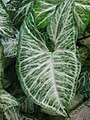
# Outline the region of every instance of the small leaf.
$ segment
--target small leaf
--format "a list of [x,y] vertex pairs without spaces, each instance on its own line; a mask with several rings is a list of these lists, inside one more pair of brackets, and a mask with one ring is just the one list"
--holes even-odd
[[85,71],[81,73],[78,81],[77,90],[78,95],[79,94],[83,94],[88,96],[90,92],[90,75],[88,71]]
[[4,90],[0,90],[0,112],[2,112],[3,110],[3,112],[10,108],[14,106],[18,106],[18,103],[15,98],[10,95],[9,93]]
[[25,116],[19,112],[17,108],[13,107],[12,108],[7,110],[6,112],[5,110],[4,116],[4,120],[35,120],[37,119],[33,119]]
[[15,15],[14,19],[13,17],[14,24],[18,25],[16,24],[19,24],[20,26],[24,18],[27,14],[32,5],[34,1],[35,0],[20,0],[17,5],[17,6],[16,10],[17,8]]
[[2,1],[3,0],[0,0],[0,35],[5,37],[5,36],[9,37],[13,36],[13,28],[12,23],[10,19],[8,14],[7,13],[5,9],[5,7]]
[[9,57],[12,58],[16,57],[17,53],[17,46],[19,38],[19,32],[17,31],[15,35],[15,38],[3,38],[2,37],[1,42],[4,48],[4,53],[5,57]]
[[88,25],[90,21],[90,0],[75,0],[75,5],[74,14],[76,21],[79,31],[79,33],[83,33]]
[[20,111],[21,111],[26,114],[29,113],[27,114],[32,113],[34,112],[34,103],[32,101],[31,102],[29,98],[27,98],[24,100],[25,101],[21,103],[20,106]]
[[38,31],[35,25],[34,14],[34,12],[30,11],[24,22],[20,32],[20,40],[18,48],[17,69],[19,78],[23,89],[28,97],[34,101],[34,102],[42,107],[47,109],[51,111],[55,111],[58,114],[65,116],[67,115],[66,110],[68,108],[71,101],[75,94],[75,89],[76,79],[78,78],[80,71],[81,66],[80,63],[77,58],[76,51],[76,44],[75,46],[76,38],[76,33],[74,23],[73,12],[72,14],[73,6],[73,1],[71,0],[64,0],[56,10],[55,14],[52,16],[51,21],[48,27],[48,31],[49,37],[55,44],[54,50],[53,52],[48,49],[45,43],[45,39],[43,35]]
[[82,66],[84,65],[87,58],[89,54],[89,49],[88,48],[84,46],[80,46],[78,50],[79,51],[80,59]]

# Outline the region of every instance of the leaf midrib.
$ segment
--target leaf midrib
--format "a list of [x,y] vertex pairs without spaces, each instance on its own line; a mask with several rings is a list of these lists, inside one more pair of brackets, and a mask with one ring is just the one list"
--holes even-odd
[[54,60],[53,61],[54,56],[53,58],[54,54],[54,53],[51,52],[50,54],[51,62],[51,76],[53,84],[54,89],[56,94],[55,94],[57,98],[58,103],[61,104],[58,92],[57,93],[57,89],[55,79],[54,68],[54,64],[53,66]]

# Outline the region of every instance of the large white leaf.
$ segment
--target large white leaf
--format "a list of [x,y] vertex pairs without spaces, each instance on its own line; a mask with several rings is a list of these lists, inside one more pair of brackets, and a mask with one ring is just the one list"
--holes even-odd
[[8,14],[7,13],[5,9],[5,7],[2,1],[3,0],[0,0],[0,35],[3,36],[9,36],[9,37],[13,35],[13,30],[12,23],[10,19]]
[[29,13],[24,22],[22,27],[21,28],[20,41],[18,49],[18,56],[17,60],[18,62],[18,66],[17,66],[19,78],[23,89],[27,95],[28,96],[36,103],[41,106],[51,111],[53,111],[61,115],[66,116],[66,110],[69,106],[70,102],[72,99],[75,93],[75,81],[79,74],[80,70],[80,64],[76,56],[76,49],[75,45],[76,39],[75,26],[74,26],[72,10],[73,10],[73,4],[72,0],[64,0],[56,10],[55,14],[52,16],[50,24],[49,23],[47,32],[48,30],[49,37],[54,44],[54,49],[52,53],[47,47],[45,43],[44,36],[41,35],[35,26],[34,16],[32,15],[35,13],[31,12]]

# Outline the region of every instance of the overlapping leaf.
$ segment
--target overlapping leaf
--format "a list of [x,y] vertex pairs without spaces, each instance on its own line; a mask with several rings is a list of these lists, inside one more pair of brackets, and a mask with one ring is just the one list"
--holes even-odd
[[55,1],[51,0],[52,1],[44,0],[45,1],[41,0],[36,0],[35,7],[34,8],[35,10],[36,22],[38,28],[43,28],[47,25],[48,21],[48,18],[49,20],[51,16],[54,12],[56,7],[59,2],[58,0]]
[[20,104],[20,111],[21,111],[27,114],[28,113],[29,114],[34,112],[34,103],[33,102],[28,99],[30,98],[27,98],[24,100],[25,101]]
[[18,103],[15,98],[10,95],[9,93],[4,90],[0,90],[0,112],[4,111],[2,112],[4,112],[8,109],[14,106],[18,106]]
[[74,14],[78,28],[80,33],[83,33],[85,30],[90,21],[90,0],[75,0],[75,5]]
[[20,24],[20,26],[25,16],[27,15],[28,11],[31,7],[34,1],[35,0],[20,0],[18,4],[17,3],[17,8],[15,9],[17,9],[14,19],[13,18],[14,24]]
[[78,80],[77,93],[87,95],[88,96],[90,92],[90,75],[88,71],[85,71],[81,73],[80,76],[79,80]]
[[5,7],[2,1],[3,0],[0,0],[0,35],[5,37],[6,36],[11,37],[13,34],[13,28],[12,23],[10,19],[8,14],[7,13],[5,9]]
[[[39,29],[43,28],[47,26],[50,18],[52,14],[53,14],[55,10],[57,5],[58,5],[59,3],[60,5],[62,0],[61,1],[59,0],[36,0],[35,3],[34,7],[36,19],[36,24]],[[85,30],[90,21],[90,1],[86,0],[75,0],[74,3],[75,1],[75,5],[74,14],[78,28],[80,33],[83,33]],[[31,8],[31,4],[33,3],[33,0],[23,0],[19,2],[18,5],[16,14],[14,18],[14,23],[17,24],[18,24],[19,22],[20,26],[23,19],[27,14],[29,9]]]
[[15,35],[15,38],[3,38],[2,37],[1,42],[4,48],[4,53],[5,57],[12,57],[10,58],[16,57],[17,53],[17,47],[19,36],[19,32],[17,31]]
[[4,114],[4,120],[38,120],[36,119],[30,118],[25,116],[19,112],[17,108],[13,107],[12,108],[7,110]]
[[56,10],[55,14],[52,16],[48,29],[49,38],[53,41],[55,46],[53,52],[50,51],[47,47],[45,43],[44,36],[41,35],[35,26],[34,15],[33,17],[33,12],[30,12],[26,18],[23,25],[21,29],[20,41],[18,49],[18,68],[19,78],[23,89],[27,95],[28,96],[36,103],[45,108],[51,111],[55,111],[58,114],[65,116],[67,115],[65,110],[69,105],[71,100],[74,95],[75,81],[79,74],[80,70],[80,64],[76,56],[76,48],[75,44],[76,40],[75,26],[74,26],[72,10],[73,10],[73,4],[72,0],[64,0]]
[[87,47],[83,46],[81,46],[81,48],[80,46],[78,50],[79,52],[80,57],[80,61],[83,67],[83,65],[84,65],[86,60],[89,55],[89,49]]

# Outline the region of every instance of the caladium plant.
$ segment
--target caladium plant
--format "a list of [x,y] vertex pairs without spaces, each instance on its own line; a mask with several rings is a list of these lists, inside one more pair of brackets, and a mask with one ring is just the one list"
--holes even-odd
[[69,0],[70,1],[67,1],[61,2],[60,6],[57,7],[55,12],[51,18],[50,22],[47,29],[47,33],[49,37],[49,38],[54,44],[53,51],[50,51],[46,44],[45,43],[45,39],[43,35],[38,31],[35,25],[34,13],[31,10],[27,16],[21,28],[20,39],[18,50],[19,50],[18,55],[18,65],[17,67],[22,87],[23,87],[27,95],[30,96],[33,101],[38,104],[47,109],[52,110],[61,115],[66,116],[66,111],[64,110],[68,107],[71,100],[75,93],[75,81],[78,77],[80,70],[80,64],[77,58],[76,53],[76,48],[75,44],[76,38],[75,26],[74,26],[72,10],[73,8],[73,2]]
[[[79,119],[78,114],[75,114],[73,110],[77,108],[85,101],[90,97],[90,51],[90,44],[89,40],[90,35],[89,31],[90,17],[90,1],[86,0],[43,0],[45,1],[39,0],[1,0],[0,3],[0,65],[0,117],[2,113],[3,120],[57,120],[57,119],[61,120],[63,115],[67,119],[71,120],[75,120]],[[89,117],[82,115],[82,119],[87,118],[85,119],[89,120]],[[88,109],[83,110],[88,113],[89,107]],[[82,113],[83,114],[82,109],[80,113],[80,117]],[[66,117],[71,116],[71,119]],[[55,115],[57,117],[51,117]],[[88,43],[86,43],[88,38]]]

